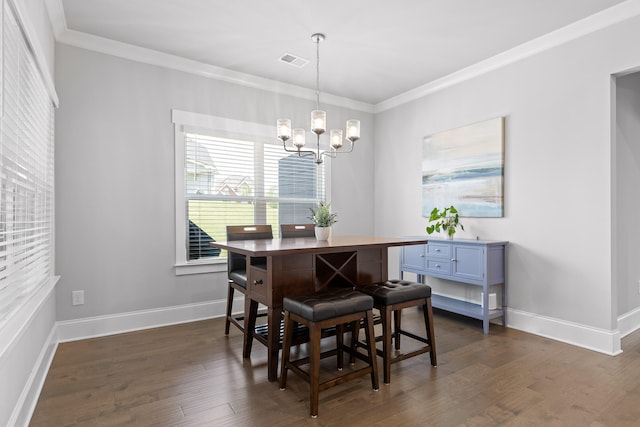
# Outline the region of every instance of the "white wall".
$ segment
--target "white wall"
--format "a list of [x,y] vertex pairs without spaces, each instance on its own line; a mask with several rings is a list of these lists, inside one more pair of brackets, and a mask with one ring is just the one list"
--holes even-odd
[[[62,277],[57,290],[58,321],[67,321],[185,305],[217,302],[207,316],[222,315],[226,296],[226,272],[185,276],[175,276],[174,167],[174,146],[171,110],[176,109],[274,125],[278,116],[289,116],[294,123],[307,123],[309,113],[315,107],[312,102],[123,59],[58,43],[56,54],[56,83],[60,104],[56,119],[57,270]],[[335,233],[367,234],[373,232],[373,119],[370,114],[326,106],[329,122],[338,126],[351,116],[362,121],[362,139],[353,153],[332,161],[332,205],[341,215]],[[85,290],[85,305],[71,306],[71,290]]]
[[614,268],[616,268],[618,289],[617,288],[618,315],[622,315],[640,308],[640,248],[640,227],[638,227],[638,212],[640,212],[640,199],[637,185],[640,181],[640,72],[630,74],[616,79],[616,132],[615,161],[614,172],[617,184],[616,189],[615,209],[614,213],[618,231],[616,253],[614,257]]
[[[612,299],[612,252],[611,219],[611,74],[640,65],[640,53],[636,43],[640,38],[640,19],[636,17],[432,94],[410,103],[382,112],[376,116],[376,169],[386,171],[376,175],[376,232],[380,234],[423,234],[427,222],[421,214],[421,140],[426,135],[499,116],[506,116],[504,219],[464,218],[465,231],[461,236],[510,241],[508,253],[509,325],[610,353],[617,353],[617,301]],[[437,288],[447,285],[430,280]]]

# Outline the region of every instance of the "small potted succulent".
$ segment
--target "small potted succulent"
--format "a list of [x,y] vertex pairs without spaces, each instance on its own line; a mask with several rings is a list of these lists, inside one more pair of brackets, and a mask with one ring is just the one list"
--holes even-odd
[[317,208],[310,208],[311,212],[311,216],[309,218],[315,225],[315,233],[317,240],[328,240],[330,236],[331,227],[337,220],[337,213],[331,213],[330,208],[330,203],[320,202]]
[[452,239],[458,226],[463,230],[465,229],[459,219],[459,214],[456,208],[453,205],[440,210],[436,207],[431,211],[429,219],[430,224],[426,228],[427,234],[432,234],[434,231],[439,232],[444,232],[447,239]]

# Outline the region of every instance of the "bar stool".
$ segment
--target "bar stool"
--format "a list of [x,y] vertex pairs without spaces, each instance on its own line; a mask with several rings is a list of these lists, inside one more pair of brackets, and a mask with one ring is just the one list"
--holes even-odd
[[[228,290],[225,323],[225,335],[229,335],[231,323],[246,334],[244,330],[244,316],[252,316],[252,313],[244,313],[240,315],[236,315],[232,314],[234,294],[234,289],[246,295],[247,289],[247,263],[245,255],[229,252],[228,255]],[[272,239],[273,237],[271,225],[248,225],[244,226],[227,226],[227,241],[231,241],[253,239]],[[257,311],[258,302],[251,301],[251,312]],[[266,259],[257,261],[266,264]],[[252,320],[249,324],[254,324],[256,320]],[[244,357],[249,357],[249,354],[245,354]]]
[[280,224],[280,238],[294,238],[315,237],[315,224]]
[[[310,384],[310,414],[312,418],[317,418],[319,392],[344,382],[367,374],[371,376],[372,389],[377,391],[379,387],[372,314],[373,302],[372,297],[351,289],[342,288],[325,291],[303,296],[285,297],[283,301],[284,317],[284,338],[282,346],[282,360],[280,380],[280,390],[286,389],[287,371],[290,369]],[[367,361],[368,365],[320,383],[320,359],[336,355],[338,371],[342,369],[342,358],[344,349],[351,353],[353,349],[343,345],[344,324],[351,323],[353,332],[362,319],[365,323],[367,357],[358,353],[357,357]],[[309,357],[290,361],[290,351],[295,323],[304,324],[309,330]],[[321,352],[321,329],[336,326],[336,350]],[[309,364],[308,371],[302,370],[300,366]]]
[[[429,352],[431,365],[437,366],[435,339],[431,298],[431,289],[428,285],[402,280],[389,280],[381,283],[361,286],[357,290],[372,296],[374,300],[374,307],[380,311],[381,320],[383,331],[381,337],[377,337],[376,341],[383,340],[383,350],[376,349],[377,354],[383,357],[384,369],[384,383],[389,385],[391,364],[425,353]],[[426,332],[426,338],[401,329],[401,313],[402,309],[421,305],[424,317]],[[401,335],[404,335],[427,345],[407,353],[399,353]],[[392,357],[392,338],[395,344],[396,355]],[[353,347],[364,346],[356,340],[352,343]],[[392,332],[391,321],[392,312],[394,319],[394,327]]]

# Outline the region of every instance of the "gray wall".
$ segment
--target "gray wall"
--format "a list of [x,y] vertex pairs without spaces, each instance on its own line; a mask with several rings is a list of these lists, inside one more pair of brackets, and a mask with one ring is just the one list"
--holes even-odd
[[618,287],[617,291],[618,315],[624,314],[640,307],[640,237],[640,228],[638,224],[638,212],[640,212],[640,198],[638,194],[638,183],[640,183],[640,71],[632,74],[616,79],[616,143],[614,172],[616,180],[616,190],[614,218],[617,229],[617,241],[614,265]]
[[[640,65],[640,50],[636,47],[640,36],[640,18],[636,17],[411,102],[376,115],[376,169],[403,170],[401,174],[382,174],[376,176],[376,232],[380,234],[422,234],[427,221],[420,214],[421,140],[426,135],[498,116],[506,116],[505,181],[505,217],[497,219],[464,218],[465,231],[461,237],[501,240],[509,240],[508,269],[509,305],[513,319],[527,319],[524,329],[535,330],[537,324],[553,320],[554,325],[590,332],[613,331],[617,328],[618,301],[613,297],[611,252],[621,235],[611,235],[612,202],[611,139],[611,75]],[[450,284],[429,280],[436,288],[451,288]],[[584,344],[580,335],[567,340]],[[537,332],[554,337],[555,330]]]
[[[56,124],[56,190],[57,272],[62,276],[57,289],[58,321],[226,299],[226,272],[175,277],[174,162],[174,136],[170,110],[175,109],[273,125],[279,116],[288,116],[296,123],[305,124],[314,106],[312,102],[123,59],[58,43],[56,53],[56,86],[60,100]],[[326,105],[330,125],[340,126],[349,116],[362,120],[362,139],[353,153],[331,161],[332,206],[341,217],[333,232],[340,234],[369,234],[373,232],[373,117],[369,114]],[[85,305],[71,306],[71,290],[85,290]]]

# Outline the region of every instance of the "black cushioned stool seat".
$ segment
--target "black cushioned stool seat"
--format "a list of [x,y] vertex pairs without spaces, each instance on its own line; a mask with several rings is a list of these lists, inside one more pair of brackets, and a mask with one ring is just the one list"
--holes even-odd
[[422,298],[431,298],[431,288],[427,285],[417,283],[404,280],[389,280],[379,284],[367,285],[357,288],[361,291],[370,295],[380,304],[395,304]]
[[[310,414],[313,418],[317,417],[319,392],[352,379],[365,375],[370,374],[373,389],[378,391],[378,378],[373,325],[373,297],[351,289],[333,289],[308,295],[287,297],[283,298],[284,320],[284,335],[282,347],[282,358],[280,384],[282,390],[286,389],[287,373],[289,369],[309,382],[310,386]],[[320,383],[320,358],[337,355],[338,371],[343,369],[343,354],[345,350],[367,362],[367,366],[352,370],[348,372]],[[290,351],[295,323],[303,324],[309,328],[309,356],[298,360],[290,360]],[[350,323],[352,332],[357,330],[361,320],[365,323],[366,341],[361,345],[367,349],[367,355],[357,354],[352,347],[348,347],[343,344],[344,325]],[[336,326],[336,349],[329,351],[321,352],[322,329]],[[300,366],[309,364],[309,371],[303,371]]]
[[[383,351],[377,350],[378,355],[383,356],[384,368],[384,384],[390,383],[390,364],[425,353],[429,352],[432,367],[437,365],[435,339],[431,299],[431,289],[428,285],[404,280],[390,280],[376,284],[358,286],[358,290],[374,297],[374,307],[380,311],[383,334],[377,340],[383,340]],[[401,313],[402,309],[415,306],[421,306],[423,311],[426,331],[426,337],[418,336],[401,328]],[[404,335],[427,345],[416,350],[403,354],[398,352],[392,358],[391,349],[391,341],[395,341],[395,350],[400,351],[400,335]],[[392,332],[391,322],[392,312],[394,319],[394,327]],[[354,347],[364,345],[353,341]]]
[[373,308],[373,298],[361,292],[349,289],[336,289],[320,293],[296,297],[285,297],[283,301],[283,309],[296,314],[311,322],[316,322],[349,314],[360,312],[364,312]]

